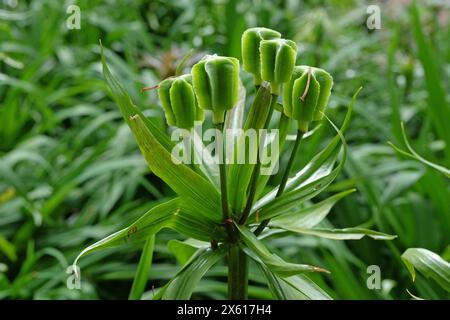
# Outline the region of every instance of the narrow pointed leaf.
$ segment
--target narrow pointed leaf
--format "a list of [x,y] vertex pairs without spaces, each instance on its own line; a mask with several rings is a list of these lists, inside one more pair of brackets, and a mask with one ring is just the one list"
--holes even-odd
[[[237,155],[235,153],[234,156],[235,162],[229,166],[228,180],[229,200],[232,207],[236,212],[240,212],[243,207],[247,192],[247,190],[255,164],[250,164],[248,160],[243,164],[238,164],[236,160]],[[270,109],[271,99],[270,88],[265,85],[261,85],[257,93],[246,120],[243,130],[244,134],[249,129],[253,129],[258,130],[264,127]],[[245,152],[247,157],[250,149],[246,142],[245,135],[240,139],[238,138],[236,142],[235,152]]]
[[435,253],[426,249],[420,248],[408,248],[402,255],[402,259],[409,271],[412,277],[415,282],[416,274],[415,268],[416,269],[427,278],[431,278],[435,280],[438,284],[448,292],[450,292],[450,263],[445,260]]
[[[205,247],[209,244],[205,242],[199,242],[194,245],[191,241],[187,240],[186,241],[182,241],[175,239],[169,241],[167,245],[169,249],[175,257],[180,265],[185,265],[198,249],[202,247]],[[199,246],[199,243],[203,245]]]
[[[322,201],[307,207],[299,209],[295,208],[285,213],[277,215],[273,212],[270,211],[260,214],[260,219],[265,219],[272,218],[272,224],[283,225],[291,225],[300,228],[312,228],[326,218],[333,206],[341,199],[355,191],[355,189],[351,189],[334,195]],[[250,222],[255,222],[255,217],[253,216]]]
[[85,255],[95,251],[112,247],[132,241],[142,240],[153,234],[157,233],[161,228],[169,226],[178,207],[179,199],[174,199],[157,206],[151,209],[134,223],[128,227],[114,233],[98,241],[84,249],[77,257],[74,262],[75,266],[78,260]]
[[172,142],[166,134],[160,130],[154,125],[152,121],[145,117],[138,107],[132,102],[131,98],[121,85],[115,78],[110,71],[108,65],[107,65],[103,46],[102,46],[100,42],[101,48],[101,58],[104,76],[115,100],[125,121],[130,125],[130,117],[137,114],[142,118],[145,124],[150,131],[166,150],[171,150],[173,146]]
[[[275,168],[278,166],[278,170],[280,169],[279,166],[280,154],[283,150],[285,145],[286,139],[288,135],[288,131],[291,119],[288,117],[280,110],[280,117],[278,129],[279,131],[278,137],[279,141],[279,145],[278,150],[279,150],[279,154],[275,156],[276,162],[272,167]],[[257,185],[257,195],[261,194],[266,186],[271,176],[272,175],[266,174],[262,175],[258,178]],[[271,174],[275,174],[274,170],[272,170]],[[305,133],[304,139],[306,135]],[[313,131],[316,129],[312,130]]]
[[396,238],[398,236],[382,233],[380,232],[362,228],[348,228],[340,229],[320,228],[316,228],[310,229],[291,226],[289,224],[277,223],[273,223],[272,227],[286,230],[303,234],[316,236],[329,239],[338,240],[359,240],[366,236],[376,240],[391,240]]
[[260,266],[268,282],[269,287],[275,299],[284,300],[333,300],[330,296],[315,283],[304,274],[287,277],[283,277],[279,276],[263,266]]
[[215,250],[207,249],[199,249],[190,260],[180,271],[164,290],[162,297],[163,300],[178,300],[189,299],[196,286],[205,273],[225,255],[225,251],[222,247]]
[[239,231],[243,242],[242,248],[251,258],[258,262],[263,264],[273,272],[281,276],[290,276],[307,272],[329,272],[322,268],[304,264],[297,264],[286,262],[283,259],[276,255],[271,253],[257,237],[246,227],[235,224]]
[[207,218],[215,219],[219,222],[221,219],[220,204],[220,196],[216,188],[209,182],[182,163],[178,164],[174,163],[172,156],[169,152],[162,147],[147,128],[139,115],[134,115],[130,122],[130,127],[133,132],[146,161],[153,172],[167,183],[178,195],[188,197],[197,204],[199,213]]
[[175,198],[152,208],[135,222],[129,226],[102,239],[84,249],[75,260],[74,265],[76,265],[78,260],[83,256],[92,252],[108,248],[127,243],[146,240],[150,236],[156,233],[163,228],[170,228],[193,238],[209,242],[212,238],[218,241],[225,239],[226,235],[220,226],[211,221],[199,219],[195,209],[180,198]]
[[195,157],[202,160],[200,164],[196,164],[201,171],[208,180],[215,186],[218,191],[220,187],[219,171],[219,167],[212,157],[208,152],[204,152],[205,148],[206,148],[199,133],[194,129],[193,132],[192,150],[194,154],[194,159],[196,159]]

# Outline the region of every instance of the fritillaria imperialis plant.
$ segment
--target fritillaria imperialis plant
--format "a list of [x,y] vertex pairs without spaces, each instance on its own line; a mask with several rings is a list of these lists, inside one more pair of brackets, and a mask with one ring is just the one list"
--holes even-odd
[[[280,166],[281,184],[273,188],[267,186],[269,175],[261,175],[261,162],[258,155],[256,163],[177,163],[172,160],[173,141],[135,106],[130,97],[111,73],[102,54],[104,75],[125,120],[131,129],[150,169],[176,192],[176,197],[154,207],[129,226],[86,248],[77,259],[90,252],[125,243],[141,241],[145,243],[141,263],[147,262],[155,234],[163,228],[173,229],[187,237],[188,241],[177,244],[181,248],[189,248],[188,252],[194,252],[174,278],[156,292],[154,299],[189,299],[198,282],[213,265],[225,259],[228,266],[228,290],[230,299],[247,299],[249,260],[253,260],[267,279],[267,283],[275,299],[330,299],[322,289],[308,278],[308,273],[329,273],[324,267],[286,262],[265,246],[266,239],[274,235],[281,236],[289,232],[340,240],[361,238],[367,236],[377,239],[392,239],[393,236],[361,228],[329,229],[319,226],[336,202],[355,190],[345,190],[313,204],[310,200],[326,189],[340,173],[346,158],[347,149],[343,135],[349,124],[354,96],[340,130],[324,115],[333,85],[332,76],[324,70],[310,66],[297,65],[297,47],[293,41],[281,38],[281,33],[265,28],[251,28],[242,35],[242,68],[253,75],[256,93],[244,120],[245,95],[240,84],[240,62],[236,58],[207,55],[191,68],[191,74],[181,75],[163,80],[159,85],[158,92],[168,125],[174,128],[191,129],[196,121],[203,121],[208,112],[215,128],[219,131],[240,129],[244,132],[272,128],[278,129],[279,149],[283,151],[290,127],[296,127],[296,138],[287,165]],[[299,172],[291,172],[303,138],[314,133],[314,127],[325,117],[337,133]],[[139,298],[144,288],[134,285],[130,297]],[[213,157],[224,155],[223,144],[217,143]],[[263,134],[257,141],[259,149],[268,148]],[[204,146],[201,140],[201,149],[194,148],[194,152],[204,152]],[[244,142],[237,147],[248,147]]]

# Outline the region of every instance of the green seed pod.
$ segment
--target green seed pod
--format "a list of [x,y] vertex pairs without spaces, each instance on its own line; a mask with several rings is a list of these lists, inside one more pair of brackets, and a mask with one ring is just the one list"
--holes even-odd
[[174,78],[169,78],[161,82],[159,86],[158,92],[166,117],[167,123],[172,126],[175,126],[180,128],[189,129],[194,126],[194,121],[203,121],[203,110],[198,107],[193,88],[191,75],[184,75]]
[[316,109],[314,113],[313,120],[318,121],[323,119],[323,114],[328,103],[329,98],[331,94],[331,90],[333,85],[333,79],[331,75],[323,69],[317,68],[312,68],[316,79],[320,85],[320,92]]
[[194,90],[198,100],[199,107],[203,109],[212,110],[213,114],[213,120],[214,124],[224,123],[224,116],[226,111],[233,108],[238,99],[239,77],[239,60],[229,57],[215,56],[207,56],[193,66],[191,73],[193,82]]
[[269,40],[262,40],[260,44],[261,70],[261,75],[262,79],[271,83],[271,93],[278,95],[280,86],[283,83],[289,81],[295,64],[297,48],[295,43],[293,41],[284,39],[273,39]]
[[277,31],[266,28],[257,27],[248,29],[243,33],[241,40],[242,55],[243,69],[248,72],[254,75],[254,81],[255,85],[260,85],[262,81],[261,77],[260,46],[260,41],[265,40],[280,38],[281,34]]
[[283,88],[283,106],[285,115],[289,117],[289,118],[293,118],[292,111],[293,113],[292,102],[292,93],[295,80],[296,80],[302,76],[307,70],[309,66],[295,66],[292,72],[292,74],[290,80],[286,83],[285,84]]
[[313,68],[306,66],[298,66],[295,67],[290,80],[284,87],[283,96],[284,108],[284,112],[287,116],[297,120],[298,122],[298,130],[305,132],[308,130],[309,123],[313,120],[315,114],[319,99],[321,87],[319,82],[317,81]]

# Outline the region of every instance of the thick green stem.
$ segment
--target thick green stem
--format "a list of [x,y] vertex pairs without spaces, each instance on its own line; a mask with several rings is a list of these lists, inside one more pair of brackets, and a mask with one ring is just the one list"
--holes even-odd
[[[279,187],[277,193],[275,197],[279,197],[283,193],[286,186],[289,175],[301,141],[304,134],[305,133],[299,130],[297,132],[297,136],[291,153],[290,158],[286,167]],[[267,219],[261,222],[261,223],[254,232],[254,234],[258,236],[265,228],[268,224],[270,221],[270,219]]]
[[233,245],[235,246],[231,246],[228,252],[228,294],[230,300],[243,300],[247,299],[248,281],[248,259],[246,255],[238,245]]

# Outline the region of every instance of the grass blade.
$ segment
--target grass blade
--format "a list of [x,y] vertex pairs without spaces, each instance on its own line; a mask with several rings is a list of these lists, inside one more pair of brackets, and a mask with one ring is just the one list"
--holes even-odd
[[221,248],[215,250],[207,249],[199,249],[190,260],[167,286],[162,297],[163,300],[182,300],[189,299],[197,284],[207,271],[223,257],[226,251]]
[[411,146],[408,140],[406,135],[405,130],[403,123],[401,125],[401,130],[403,139],[406,146],[409,151],[409,153],[401,149],[395,145],[391,142],[387,143],[395,150],[401,154],[410,158],[417,160],[422,163],[434,169],[443,174],[447,177],[450,178],[450,170],[444,167],[427,160],[418,154]]
[[144,245],[138,266],[133,282],[129,297],[130,300],[140,300],[145,289],[152,262],[153,252],[155,240],[155,235],[151,235]]

